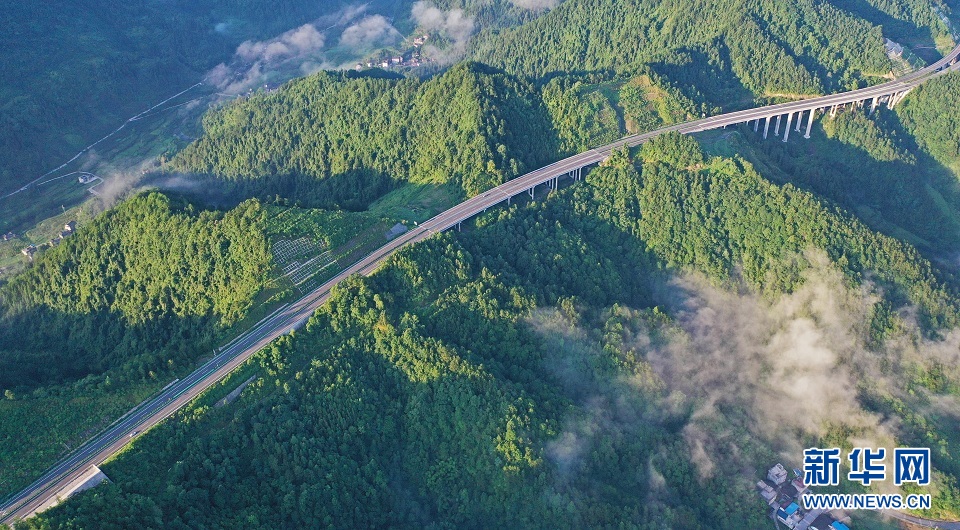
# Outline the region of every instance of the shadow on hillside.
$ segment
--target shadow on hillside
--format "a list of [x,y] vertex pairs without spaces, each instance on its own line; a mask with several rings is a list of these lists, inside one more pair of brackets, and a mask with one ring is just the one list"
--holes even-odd
[[699,48],[686,48],[677,50],[667,59],[651,63],[651,69],[656,73],[668,79],[686,96],[696,102],[703,102],[727,112],[751,107],[756,97],[729,68],[732,64],[727,47],[716,40],[711,47],[712,55]]
[[373,202],[400,186],[402,182],[381,172],[365,168],[357,168],[319,180],[313,177],[300,174],[291,174],[243,180],[228,180],[211,175],[185,174],[159,175],[145,184],[149,187],[156,187],[166,192],[207,208],[230,209],[250,198],[258,198],[266,202],[275,202],[283,198],[287,204],[311,208],[320,208],[332,210],[365,211]]
[[802,133],[792,131],[789,143],[784,143],[771,132],[767,141],[747,126],[739,130],[753,150],[741,154],[751,161],[764,176],[778,182],[789,183],[808,190],[837,204],[865,222],[870,228],[913,245],[929,258],[956,270],[957,265],[952,257],[960,250],[960,185],[952,172],[919,147],[914,139],[892,112],[882,109],[876,123],[894,143],[899,151],[915,156],[915,162],[900,160],[880,160],[866,148],[826,136],[821,120],[814,127],[810,140],[804,140]]
[[941,57],[936,50],[934,40],[929,29],[919,27],[908,21],[896,18],[878,9],[866,0],[836,0],[833,4],[842,9],[883,28],[884,36],[902,44],[908,44],[917,56],[929,63],[937,60]]
[[112,384],[153,379],[176,368],[191,364],[199,357],[210,352],[215,345],[216,325],[211,317],[168,317],[134,325],[128,323],[117,313],[106,311],[82,314],[64,313],[40,306],[5,318],[0,325],[0,389],[10,389],[19,395],[36,389],[73,383],[91,376],[98,377],[109,375]]

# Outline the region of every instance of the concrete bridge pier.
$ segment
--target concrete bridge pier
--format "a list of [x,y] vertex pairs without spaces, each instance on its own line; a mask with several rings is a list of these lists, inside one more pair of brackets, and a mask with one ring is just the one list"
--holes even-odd
[[754,131],[755,133],[758,132],[759,126],[759,119],[755,119],[757,120],[753,120],[754,124]]
[[903,91],[900,95],[899,99],[897,100],[897,104],[898,103],[904,99],[912,89],[913,88],[908,88],[907,90]]
[[765,124],[763,134],[763,139],[767,139],[768,135],[768,131],[770,123],[770,118],[768,115],[765,119]]
[[873,98],[871,107],[870,114],[871,115],[875,112],[879,104],[880,97],[878,96]]
[[792,112],[787,114],[787,121],[786,126],[784,130],[784,136],[782,140],[783,142],[787,142],[789,136],[791,124],[793,118],[793,114]]
[[804,111],[800,110],[797,114],[797,120],[795,128],[795,132],[800,132],[803,113]]
[[806,130],[804,138],[809,139],[810,137],[812,127],[816,112],[817,109],[810,109],[809,114]]
[[534,188],[536,187],[532,187],[527,190],[532,200],[534,197]]
[[906,90],[901,92],[896,93],[892,95],[890,101],[889,99],[888,107],[892,109],[909,93],[911,89]]
[[775,129],[774,132],[775,136],[779,136],[780,123],[781,121],[782,115],[778,115],[776,119]]
[[837,105],[833,105],[831,108],[830,113],[830,117],[831,119],[835,118],[837,111]]

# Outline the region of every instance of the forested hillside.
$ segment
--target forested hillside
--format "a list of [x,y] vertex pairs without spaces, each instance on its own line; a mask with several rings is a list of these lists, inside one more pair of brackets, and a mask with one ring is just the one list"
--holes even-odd
[[214,175],[235,184],[241,193],[280,194],[313,206],[361,208],[400,182],[427,183],[453,183],[470,196],[547,162],[556,150],[548,115],[529,84],[481,65],[466,63],[428,81],[385,79],[364,75],[320,73],[292,83],[273,94],[256,95],[230,105],[204,118],[204,136],[182,152],[173,162],[174,169]]
[[[956,286],[945,286],[933,269],[913,248],[894,239],[876,234],[838,209],[823,204],[812,195],[787,185],[782,188],[767,183],[753,169],[737,159],[715,160],[703,171],[704,162],[693,139],[665,134],[644,145],[641,155],[649,161],[644,165],[640,208],[643,212],[640,228],[648,245],[670,264],[690,265],[717,279],[729,278],[736,270],[748,282],[762,291],[785,292],[793,290],[801,279],[800,270],[805,266],[795,258],[810,248],[822,249],[856,282],[869,277],[884,288],[893,302],[910,302],[918,308],[927,329],[951,328],[960,324],[960,305],[956,296]],[[791,222],[788,217],[800,218]]]
[[960,117],[955,109],[960,108],[960,73],[953,73],[931,81],[920,86],[907,98],[897,112],[902,118],[906,127],[916,138],[918,143],[941,163],[952,168],[960,179]]
[[473,58],[514,73],[542,77],[561,72],[611,70],[630,73],[643,65],[687,77],[675,80],[695,85],[698,78],[707,80],[712,69],[723,75],[710,81],[723,89],[706,91],[707,86],[699,85],[711,98],[710,103],[727,107],[743,106],[741,102],[727,97],[745,89],[755,97],[795,97],[863,86],[888,73],[892,65],[884,54],[882,29],[861,19],[862,11],[877,15],[885,21],[908,21],[920,34],[947,35],[947,31],[928,4],[862,6],[847,2],[828,3],[805,0],[766,2],[747,0],[720,0],[693,4],[683,1],[655,2],[644,0],[571,0],[532,23],[484,36],[476,43]]
[[570,155],[612,142],[624,135],[650,131],[662,126],[697,118],[717,110],[699,102],[705,101],[700,93],[693,94],[693,99],[684,94],[674,82],[645,67],[634,73],[617,75],[612,73],[572,74],[553,77],[541,87],[541,96],[549,111],[560,142],[560,153]]
[[[857,423],[857,415],[893,413],[936,396],[947,400],[959,388],[957,374],[939,372],[950,384],[936,386],[928,375],[938,360],[887,351],[910,324],[897,315],[897,309],[916,304],[930,326],[956,323],[958,300],[936,277],[931,265],[902,243],[874,234],[848,216],[791,187],[770,184],[739,159],[706,159],[692,139],[670,136],[645,146],[636,165],[621,152],[586,180],[538,202],[485,214],[471,231],[439,237],[403,251],[370,279],[353,279],[342,286],[302,331],[263,351],[251,368],[151,435],[105,468],[114,483],[87,493],[22,525],[26,528],[123,524],[131,519],[148,528],[325,526],[516,527],[760,528],[767,522],[751,484],[786,438],[799,445],[872,434]],[[733,382],[716,380],[705,386],[672,378],[683,351],[690,369],[716,374],[714,347],[722,349],[726,324],[714,321],[717,312],[756,305],[778,314],[786,304],[798,312],[777,326],[815,326],[817,334],[842,327],[847,344],[816,343],[847,363],[865,363],[879,371],[863,379],[864,398],[846,395],[832,406],[857,413],[827,425],[824,410],[796,420],[779,415],[783,432],[768,432],[763,411],[795,390],[763,370],[764,363],[790,362],[773,331],[757,331],[761,347],[740,339],[731,348],[747,349],[735,371],[754,374],[746,358],[760,364],[750,388],[762,390],[757,405],[744,398],[750,391],[719,393],[708,416],[700,413],[703,401]],[[911,416],[893,434],[900,443],[936,446],[937,515],[957,514],[957,465],[950,455],[960,449],[960,434],[945,416],[930,411],[925,420]],[[875,274],[884,288],[872,288],[860,323],[810,322],[837,298],[860,299],[860,282]],[[702,294],[677,292],[677,281],[689,283],[692,270],[721,283],[761,291],[779,305],[702,286]],[[208,406],[251,372],[260,378],[237,403],[219,409]],[[831,363],[815,374],[798,366],[802,376],[845,385],[847,372]],[[708,330],[694,319],[697,296],[734,297],[706,310]],[[823,284],[810,272],[825,267],[842,275],[838,284]],[[893,384],[881,374],[901,369],[917,375]],[[828,255],[828,265],[817,264],[817,252]]]
[[0,289],[0,388],[8,393],[0,406],[0,472],[6,489],[36,473],[62,450],[61,441],[76,442],[75,438],[106,419],[113,420],[138,401],[146,388],[159,385],[218,345],[218,331],[244,318],[262,287],[272,261],[264,234],[264,211],[256,201],[249,201],[228,213],[196,212],[191,206],[173,203],[164,195],[152,193],[138,196],[105,213],[54,248],[38,255],[36,263]]

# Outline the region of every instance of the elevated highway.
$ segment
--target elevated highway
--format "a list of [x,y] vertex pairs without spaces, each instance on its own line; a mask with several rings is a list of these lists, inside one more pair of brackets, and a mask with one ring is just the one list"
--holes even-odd
[[[579,178],[584,167],[601,162],[618,148],[636,146],[670,130],[686,134],[751,122],[759,135],[759,121],[764,120],[764,136],[768,135],[771,124],[785,122],[783,141],[787,141],[793,117],[797,117],[795,131],[799,131],[802,116],[807,115],[806,138],[817,113],[836,112],[844,106],[866,106],[868,101],[874,110],[882,103],[892,108],[909,91],[928,80],[960,66],[956,61],[960,53],[959,46],[938,62],[893,81],[858,90],[729,113],[669,126],[650,132],[626,137],[612,143],[561,160],[523,175],[469,199],[441,213],[389,242],[297,301],[282,307],[226,346],[216,355],[188,376],[170,385],[154,397],[142,404],[63,459],[27,488],[4,501],[0,509],[0,522],[7,523],[30,516],[41,506],[56,498],[58,492],[92,465],[99,465],[122,448],[138,433],[150,428],[180,409],[205,390],[215,384],[258,351],[280,336],[302,326],[328,298],[333,287],[354,274],[369,275],[387,258],[399,249],[451,228],[486,210],[523,193],[533,194],[537,186],[546,184],[555,190],[562,177]],[[779,125],[774,125],[774,135],[780,134]]]

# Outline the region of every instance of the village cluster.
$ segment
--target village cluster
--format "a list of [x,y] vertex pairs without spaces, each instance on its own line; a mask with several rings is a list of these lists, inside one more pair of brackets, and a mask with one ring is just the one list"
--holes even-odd
[[756,487],[760,496],[765,500],[772,510],[771,517],[793,530],[850,530],[848,525],[833,518],[829,513],[822,510],[803,510],[802,496],[810,490],[804,482],[802,473],[797,469],[793,470],[792,480],[783,464],[779,463],[769,469],[766,478],[757,482]]
[[369,59],[365,62],[357,63],[355,69],[359,71],[365,68],[381,68],[386,69],[404,67],[418,67],[430,60],[422,57],[421,50],[422,46],[429,40],[430,34],[425,34],[417,37],[413,41],[413,47],[405,52],[395,55],[382,56],[375,59]]
[[[34,255],[41,249],[46,247],[50,248],[58,246],[62,240],[72,235],[76,229],[76,221],[71,221],[63,225],[63,228],[56,237],[38,246],[33,244],[28,245],[27,247],[23,248],[21,252],[32,261]],[[17,236],[11,232],[3,236],[4,242],[13,239]]]

